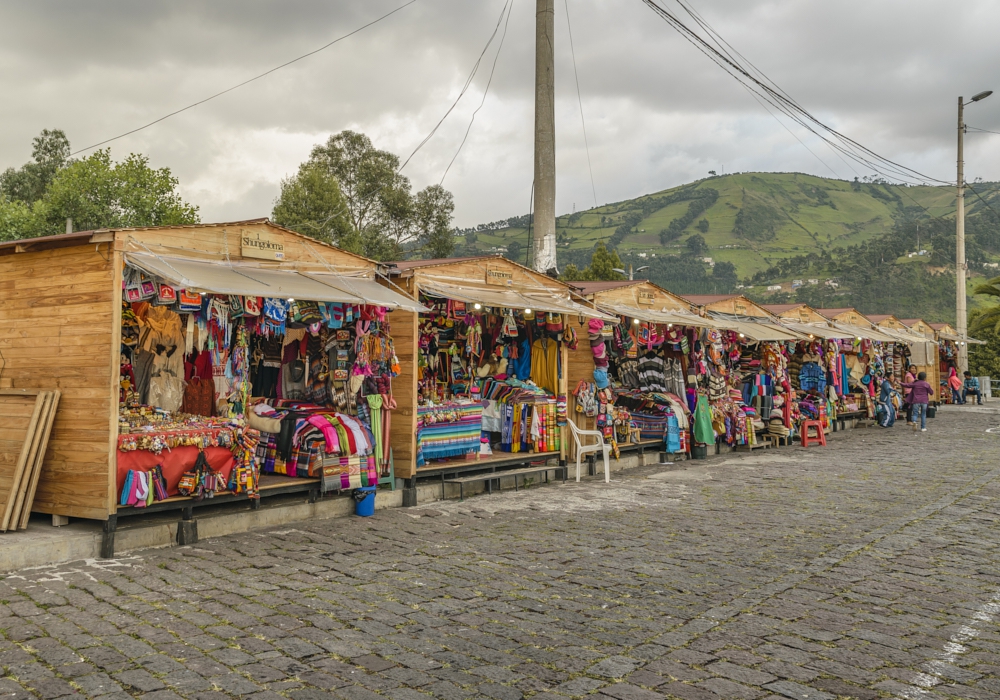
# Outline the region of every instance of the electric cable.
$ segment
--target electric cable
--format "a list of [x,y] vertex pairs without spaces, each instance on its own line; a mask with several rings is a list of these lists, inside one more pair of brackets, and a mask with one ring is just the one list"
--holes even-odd
[[469,88],[487,51],[498,33],[511,0],[507,0],[502,9],[496,25],[486,44],[474,65],[461,91],[449,108],[425,138],[421,141],[410,155],[401,166],[397,169],[397,173],[402,171],[412,159],[433,137],[437,131],[457,105]]
[[574,70],[574,74],[576,86],[586,152],[595,206],[599,206],[595,186],[587,133],[582,102],[582,97],[578,73],[569,9],[568,0],[564,0],[569,39]]
[[462,141],[441,178],[438,185],[443,185],[444,180],[461,151],[466,142],[477,114],[483,107],[492,82],[497,64],[505,39],[509,22],[513,7],[513,0],[511,0],[505,24],[496,55],[493,62],[489,78],[480,103],[471,116],[469,123]]
[[72,152],[70,156],[85,152],[143,130],[176,115],[198,106],[237,89],[326,49],[384,20],[408,6],[414,4],[418,0],[409,0],[409,1],[384,15],[316,49],[284,63],[256,76],[199,101],[177,110],[144,125],[114,137]]
[[832,148],[848,158],[884,176],[912,184],[931,182],[950,184],[946,181],[931,177],[882,156],[822,122],[791,98],[759,69],[753,68],[761,77],[756,76],[731,53],[724,48],[720,49],[686,25],[672,13],[654,0],[641,0],[651,9],[687,40],[732,77],[749,88],[770,104],[824,141]]

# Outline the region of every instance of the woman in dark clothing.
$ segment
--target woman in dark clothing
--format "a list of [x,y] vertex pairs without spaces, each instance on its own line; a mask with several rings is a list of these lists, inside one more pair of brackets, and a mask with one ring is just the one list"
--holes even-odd
[[930,397],[934,395],[934,391],[930,384],[926,381],[926,372],[920,372],[917,376],[917,380],[910,383],[903,383],[903,387],[910,389],[910,402],[913,408],[913,422],[914,430],[918,429],[916,422],[918,415],[920,420],[920,430],[925,433],[926,429],[926,414]]

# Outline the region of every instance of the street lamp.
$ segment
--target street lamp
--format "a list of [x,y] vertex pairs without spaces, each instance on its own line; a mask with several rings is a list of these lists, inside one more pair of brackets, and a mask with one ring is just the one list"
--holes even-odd
[[627,275],[630,281],[634,280],[634,274],[638,272],[649,269],[649,266],[642,266],[638,268],[633,270],[631,263],[627,272],[623,269],[617,268],[613,268],[613,271],[625,276]]
[[[967,336],[966,283],[964,187],[964,136],[965,132],[964,113],[964,106],[983,100],[993,93],[989,90],[975,94],[969,102],[965,102],[963,97],[958,97],[958,128],[957,173],[956,232],[956,326],[959,336],[963,338]],[[959,369],[963,372],[968,369],[968,355],[967,346],[959,346]]]

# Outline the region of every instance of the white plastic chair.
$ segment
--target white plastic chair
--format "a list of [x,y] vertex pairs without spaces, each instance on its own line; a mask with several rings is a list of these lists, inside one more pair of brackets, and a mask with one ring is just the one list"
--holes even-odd
[[[610,483],[610,470],[609,455],[611,450],[611,446],[605,443],[602,432],[595,430],[582,430],[571,420],[568,422],[576,444],[576,481],[580,482],[580,475],[581,459],[584,454],[601,452],[603,455],[605,478],[606,483]],[[597,438],[597,443],[590,445],[584,445],[581,437],[593,436]]]

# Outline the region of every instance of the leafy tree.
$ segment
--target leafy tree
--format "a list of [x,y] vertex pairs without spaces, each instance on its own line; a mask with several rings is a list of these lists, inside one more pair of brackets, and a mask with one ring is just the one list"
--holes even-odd
[[563,267],[563,272],[560,278],[564,281],[582,281],[583,279],[581,272],[575,264],[571,263]]
[[618,273],[614,272],[614,268],[622,269],[622,262],[617,252],[613,250],[609,250],[603,242],[598,242],[595,246],[591,261],[589,268],[590,274],[589,279],[598,280],[618,280],[625,278]]
[[[404,247],[415,242],[426,244],[436,223],[445,218],[450,219],[454,206],[450,194],[446,198],[433,186],[415,196],[411,192],[411,184],[408,178],[398,173],[400,160],[394,153],[377,149],[366,135],[348,129],[330,137],[326,143],[314,147],[304,167],[317,169],[335,180],[344,199],[346,216],[354,233],[339,230],[340,241],[348,243],[367,256],[378,259],[399,258]],[[435,245],[439,250],[447,247],[441,232],[436,230]],[[317,223],[338,215],[335,210],[322,210],[326,213],[313,221]],[[429,205],[437,206],[438,210],[428,210]],[[280,197],[275,209],[284,202]],[[333,205],[328,196],[326,206]]]
[[728,293],[734,291],[738,281],[738,277],[735,264],[729,262],[716,262],[712,272],[711,278],[715,287],[716,293]]
[[10,201],[0,194],[0,241],[17,240],[35,236],[35,222],[33,218],[31,208],[21,201]]
[[992,321],[981,321],[980,319],[991,311],[995,311],[999,307],[993,307],[985,311],[978,310],[970,314],[970,333],[981,340],[985,341],[987,345],[974,345],[969,347],[969,368],[975,376],[981,376],[1000,377],[1000,332],[996,331],[997,324]]
[[471,247],[476,245],[478,240],[478,236],[475,231],[471,231],[465,234],[465,239],[466,245]]
[[73,162],[58,171],[42,198],[32,207],[38,235],[58,233],[64,230],[65,220],[71,217],[77,230],[105,228],[190,224],[199,222],[198,208],[184,201],[177,191],[178,181],[168,168],[152,169],[146,156],[134,154],[117,163],[111,161],[109,149],[97,151],[85,159]]
[[33,139],[32,161],[17,169],[9,168],[0,175],[0,197],[5,196],[10,200],[30,205],[42,198],[58,171],[69,164],[70,142],[62,130],[52,130],[44,129],[41,134]]
[[685,241],[685,246],[687,254],[696,257],[705,255],[709,250],[704,238],[699,234],[694,234]]
[[505,257],[513,261],[523,263],[522,254],[522,246],[520,242],[516,240],[513,240],[507,246],[507,251]]
[[[1000,334],[1000,303],[995,303],[979,313],[970,325],[969,332],[973,335],[980,334],[985,335],[989,333]],[[992,302],[1000,302],[1000,277],[996,277],[978,285],[973,289],[973,294],[988,296]]]
[[708,220],[703,218],[703,219],[699,220],[696,227],[701,233],[707,233],[710,225]]
[[455,205],[453,195],[440,185],[431,185],[416,195],[413,207],[418,240],[423,244],[425,252],[434,258],[444,258],[451,255],[455,248],[455,238],[451,223]]
[[346,202],[336,177],[327,170],[309,161],[300,165],[298,172],[295,176],[282,180],[280,194],[273,209],[272,218],[278,224],[325,242],[333,244],[357,253],[362,253],[362,242],[350,219]]

